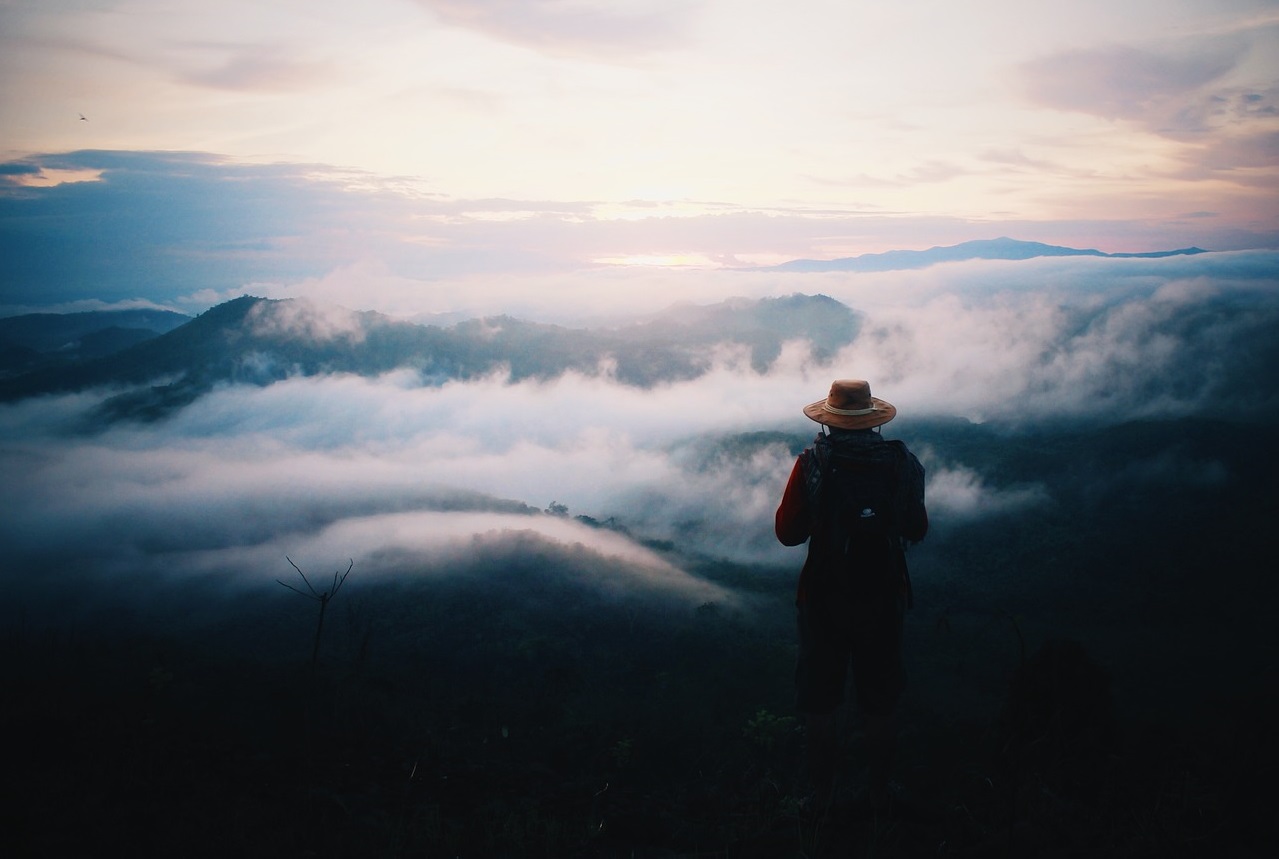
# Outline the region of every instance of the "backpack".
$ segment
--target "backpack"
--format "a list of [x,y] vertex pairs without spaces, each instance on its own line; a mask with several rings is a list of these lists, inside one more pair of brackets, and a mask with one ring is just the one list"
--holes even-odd
[[814,514],[810,550],[816,552],[821,564],[842,588],[847,587],[864,594],[881,593],[906,581],[909,595],[909,583],[904,556],[901,526],[907,497],[903,476],[908,454],[902,441],[888,441],[866,445],[834,445],[822,436],[815,446]]
[[895,448],[888,448],[892,453],[887,456],[859,456],[842,453],[833,454],[827,464],[824,502],[839,531],[844,553],[855,547],[901,535],[896,513],[896,500],[901,460]]

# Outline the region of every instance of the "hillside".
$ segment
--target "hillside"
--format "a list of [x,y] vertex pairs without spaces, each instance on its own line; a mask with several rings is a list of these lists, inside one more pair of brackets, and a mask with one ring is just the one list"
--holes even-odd
[[[899,772],[910,793],[887,815],[875,815],[857,798],[862,766],[854,724],[840,766],[847,787],[829,820],[804,812],[803,729],[792,708],[794,569],[751,567],[703,559],[691,568],[750,597],[744,608],[710,602],[694,605],[583,585],[623,574],[617,559],[519,534],[506,546],[481,543],[448,575],[424,574],[422,559],[403,557],[381,577],[360,563],[333,602],[315,663],[316,605],[272,583],[218,596],[218,582],[191,580],[151,609],[128,603],[121,588],[62,574],[61,582],[98,590],[94,622],[72,625],[62,595],[57,614],[11,629],[3,679],[12,696],[0,726],[30,752],[9,766],[13,841],[27,854],[279,855],[704,856],[1261,856],[1268,830],[1277,705],[1265,613],[1275,597],[1275,581],[1247,560],[1263,545],[1268,512],[1246,504],[1279,476],[1275,455],[1256,456],[1272,428],[1149,422],[1084,433],[1071,429],[1017,433],[955,421],[913,423],[910,437],[939,458],[962,457],[1011,487],[1042,480],[1062,502],[1048,510],[976,523],[942,522],[911,555],[917,602],[907,619],[908,691],[903,703]],[[1171,495],[1157,479],[1112,485],[1109,478],[1137,458],[1181,449],[1215,443],[1244,484]],[[725,436],[703,453],[739,456],[783,440],[796,451],[805,437]],[[1206,570],[1231,573],[1232,588],[1208,587]],[[279,580],[302,585],[280,558]]]
[[618,328],[580,329],[524,321],[507,316],[468,320],[446,328],[404,322],[373,312],[356,312],[299,300],[276,301],[246,296],[218,305],[177,328],[105,356],[45,367],[0,381],[0,402],[43,394],[100,388],[121,391],[107,403],[108,416],[155,418],[191,401],[217,383],[269,384],[289,377],[344,373],[373,376],[406,366],[419,373],[426,384],[476,377],[506,368],[513,379],[554,377],[570,371],[592,374],[607,362],[621,383],[642,386],[697,377],[709,367],[712,346],[731,344],[749,349],[755,369],[763,372],[778,355],[784,341],[809,340],[818,355],[825,356],[854,339],[859,325],[857,313],[825,296],[794,295],[786,298],[732,301],[706,307],[678,307],[658,316]]
[[169,311],[145,309],[81,312],[64,314],[40,313],[0,318],[0,377],[28,372],[41,367],[60,366],[103,357],[167,332],[190,321],[190,317]]

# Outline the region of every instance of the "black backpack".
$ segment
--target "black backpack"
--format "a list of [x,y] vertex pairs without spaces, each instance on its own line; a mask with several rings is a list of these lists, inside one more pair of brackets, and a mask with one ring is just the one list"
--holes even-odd
[[872,444],[841,446],[828,443],[820,445],[815,452],[820,473],[816,496],[815,520],[812,530],[813,549],[818,552],[823,567],[837,579],[847,577],[846,585],[864,593],[880,592],[907,580],[901,527],[905,508],[903,473],[907,455],[905,447],[899,440]]
[[848,547],[869,541],[901,535],[896,513],[896,499],[902,462],[895,447],[887,446],[889,455],[870,456],[839,453],[832,455],[827,467],[825,501],[836,519]]

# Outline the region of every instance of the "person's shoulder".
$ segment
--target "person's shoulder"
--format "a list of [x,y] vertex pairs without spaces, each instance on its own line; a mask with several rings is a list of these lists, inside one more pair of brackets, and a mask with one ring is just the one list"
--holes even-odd
[[894,448],[903,466],[913,468],[922,469],[922,465],[917,457],[905,441],[898,439],[885,439],[884,442]]
[[902,460],[902,467],[919,475],[923,475],[924,467],[919,458],[907,447],[903,444],[902,449],[903,453]]

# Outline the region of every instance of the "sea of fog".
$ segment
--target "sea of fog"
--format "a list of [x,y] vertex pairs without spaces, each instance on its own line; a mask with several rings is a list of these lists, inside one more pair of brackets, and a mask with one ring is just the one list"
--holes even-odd
[[[353,567],[362,578],[454,576],[477,547],[529,536],[599,554],[599,574],[581,587],[664,592],[693,604],[737,599],[731,585],[693,574],[688,558],[752,565],[792,579],[803,551],[780,547],[772,535],[773,514],[799,443],[816,429],[799,411],[839,377],[865,377],[901,414],[885,431],[911,442],[927,466],[927,500],[935,528],[945,529],[1055,504],[1053,486],[1030,479],[1007,485],[984,472],[993,460],[971,461],[910,434],[919,421],[953,419],[1022,435],[1046,426],[1108,427],[1136,421],[1273,421],[1277,410],[1274,337],[1279,316],[1279,253],[1239,252],[1153,260],[1081,258],[947,264],[925,270],[867,275],[757,272],[585,273],[557,285],[500,283],[469,296],[477,313],[522,307],[529,317],[568,323],[651,313],[675,298],[696,303],[802,293],[830,295],[865,315],[859,338],[826,362],[815,359],[804,341],[789,342],[766,372],[755,370],[743,350],[716,346],[704,375],[645,388],[622,384],[607,370],[515,382],[505,375],[427,385],[411,367],[373,378],[344,375],[297,377],[266,386],[223,385],[161,421],[84,425],[107,391],[44,396],[0,405],[0,537],[7,550],[2,576],[15,610],[75,615],[102,597],[163,607],[191,589],[271,588],[291,571],[286,558],[307,570]],[[1206,479],[1229,480],[1210,453],[1191,457],[1193,469],[1160,451],[1132,473],[1171,473],[1170,492]],[[297,323],[316,336],[340,336],[343,313],[323,302],[347,298],[334,282],[314,284],[314,305]],[[767,443],[735,448],[722,440],[756,432],[777,434]]]

